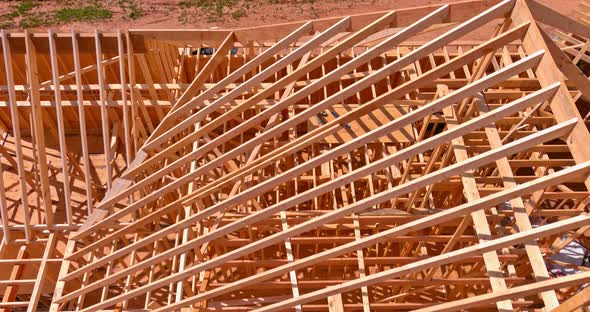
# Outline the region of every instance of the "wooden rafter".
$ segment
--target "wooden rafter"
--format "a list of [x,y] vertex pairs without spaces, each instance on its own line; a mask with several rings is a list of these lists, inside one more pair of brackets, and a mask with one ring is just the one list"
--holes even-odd
[[[3,133],[0,143],[0,234],[0,263],[11,267],[0,275],[1,309],[39,311],[203,311],[212,310],[301,311],[394,310],[449,311],[462,309],[521,310],[538,309],[568,311],[588,305],[587,289],[578,289],[589,281],[585,264],[557,257],[570,247],[586,252],[590,219],[586,213],[590,199],[590,161],[587,99],[590,95],[587,70],[590,30],[583,6],[576,21],[532,0],[469,1],[243,29],[219,30],[129,30],[125,32],[1,32],[3,77],[0,81],[0,123]],[[487,40],[470,40],[477,33],[489,33]]]

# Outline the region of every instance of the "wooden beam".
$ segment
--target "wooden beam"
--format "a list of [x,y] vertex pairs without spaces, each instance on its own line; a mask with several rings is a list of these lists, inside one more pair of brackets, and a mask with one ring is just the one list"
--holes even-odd
[[73,59],[75,70],[76,85],[78,86],[77,90],[78,110],[78,114],[80,129],[80,137],[82,149],[82,157],[84,165],[84,175],[86,187],[86,192],[87,212],[89,216],[93,211],[93,194],[91,185],[90,162],[87,137],[85,109],[83,103],[84,98],[80,86],[82,82],[79,47],[78,34],[72,29],[72,45]]
[[5,244],[9,244],[11,240],[11,232],[9,227],[9,223],[8,204],[6,198],[5,188],[4,183],[4,176],[2,166],[0,163],[0,176],[3,179],[0,179],[0,215],[3,227],[2,232],[3,230],[3,236],[2,240]]
[[40,99],[39,86],[39,76],[37,64],[37,54],[30,33],[25,30],[25,38],[26,54],[25,54],[27,69],[27,79],[30,87],[29,92],[29,100],[31,103],[33,125],[36,134],[35,138],[37,150],[37,160],[41,182],[40,191],[41,191],[40,198],[42,200],[46,218],[46,222],[50,227],[54,222],[54,214],[52,205],[49,180],[48,175],[47,158],[46,154],[44,118],[43,113],[39,104]]
[[[175,187],[206,169],[209,166],[215,166],[222,161],[235,156],[233,153],[238,153],[243,148],[248,148],[277,133],[282,133],[286,128],[298,123],[301,118],[309,117],[326,108],[332,103],[356,93],[358,89],[371,83],[383,78],[396,69],[401,68],[423,53],[428,53],[431,49],[435,50],[445,42],[437,42],[422,47],[414,52],[399,60],[380,70],[380,74],[368,79],[363,80],[359,83],[352,85],[319,104],[307,110],[305,115],[298,116],[299,119],[294,119],[283,123],[279,126],[272,129],[272,131],[266,131],[255,139],[250,141],[239,148],[227,153],[191,174],[184,177],[166,186],[168,188]],[[506,12],[511,2],[507,1],[480,15],[480,18],[468,21],[447,34],[443,39],[451,41],[462,36],[474,26],[482,24],[486,21]],[[219,137],[215,140],[206,144],[195,152],[203,153],[208,151],[209,147],[218,141],[225,140],[232,137],[239,132],[244,130],[249,127],[249,123],[258,119],[262,119],[267,114],[271,114],[282,107],[275,104],[275,110],[268,110],[254,118],[228,131],[223,137]],[[198,156],[193,153],[189,153],[180,160],[175,161],[172,165],[167,168],[161,169],[157,174],[153,174],[126,191],[130,192],[134,188],[144,187],[144,185],[152,180],[161,178],[167,171],[181,165],[186,161]],[[119,196],[114,196],[102,201],[106,208],[114,204],[123,194]],[[437,16],[437,12],[415,23],[416,28],[422,27],[422,24]],[[360,111],[368,111],[380,101],[372,101],[376,104],[370,105],[365,105]],[[354,111],[346,115],[350,118],[358,115],[360,112]],[[118,213],[122,214],[134,211],[131,207],[127,207],[127,209]],[[349,122],[341,117],[334,124],[344,123]],[[158,194],[151,194],[142,199],[145,201]],[[115,214],[109,217],[110,220],[119,217]],[[413,33],[409,31],[403,35],[400,35],[399,39],[406,35]],[[295,100],[300,99],[293,96],[288,100]],[[79,233],[77,237],[79,238],[87,233]],[[387,98],[387,94],[379,99]],[[106,219],[102,222],[109,222]]]
[[[25,177],[26,173],[24,165],[24,157],[21,139],[20,128],[19,113],[16,106],[16,97],[13,86],[14,86],[14,78],[12,66],[12,62],[11,47],[5,30],[1,31],[2,38],[3,56],[6,78],[6,83],[8,87],[8,95],[9,99],[14,139],[17,165],[18,176]],[[25,215],[29,217],[28,190],[24,179],[19,179],[19,188],[21,195],[21,204]],[[29,218],[24,218],[25,232],[25,237],[29,242],[33,237],[29,225]],[[6,241],[9,238],[5,238]]]
[[103,141],[105,169],[106,175],[106,182],[107,190],[111,189],[112,185],[112,164],[109,140],[110,136],[109,131],[109,118],[106,103],[106,96],[104,88],[104,77],[103,58],[101,46],[101,38],[98,30],[95,30],[96,66],[97,64],[97,78],[99,86],[99,94],[101,122],[102,135]]
[[[523,47],[527,53],[542,50],[548,51],[546,56],[541,61],[535,72],[535,73],[542,87],[557,82],[561,82],[561,87],[556,95],[550,103],[551,110],[558,122],[574,118],[578,119],[578,123],[567,142],[571,152],[577,163],[581,163],[590,160],[590,145],[581,142],[590,142],[590,135],[567,89],[563,78],[554,60],[553,55],[545,43],[541,31],[537,25],[533,23],[528,29],[527,34],[523,40]],[[513,22],[517,24],[534,21],[534,18],[525,1],[523,0],[517,0],[511,15]],[[590,188],[590,176],[586,182],[586,187]]]
[[[460,89],[446,97],[425,106],[368,133],[312,160],[293,168],[283,175],[274,177],[227,200],[217,204],[186,219],[173,226],[167,228],[160,233],[156,233],[151,236],[152,240],[160,235],[165,235],[191,223],[206,218],[231,206],[244,201],[249,196],[263,192],[271,188],[278,183],[282,183],[286,179],[299,173],[304,172],[332,158],[369,142],[375,137],[379,137],[396,130],[403,126],[421,119],[428,115],[449,105],[454,101],[493,85],[504,78],[524,70],[538,61],[541,54],[537,54],[514,64],[495,73],[470,86]],[[493,115],[487,115],[487,119],[506,116],[537,101],[551,97],[556,86],[535,93],[502,108]],[[424,151],[437,145],[439,141],[430,138],[395,155],[401,159],[415,150]],[[320,194],[322,189],[339,187],[336,180],[331,183],[323,185],[314,189],[315,193],[309,192],[304,198],[303,194],[297,197],[303,201],[308,200],[312,194]],[[357,178],[371,173],[370,168],[382,169],[385,159],[357,172]],[[482,118],[464,124],[457,132],[466,129],[473,130]],[[72,258],[81,255],[89,249],[76,251]],[[445,137],[452,137],[454,131],[445,133]],[[99,265],[99,260],[85,269],[89,269],[95,265]],[[273,209],[265,209],[266,214],[273,213]],[[181,203],[174,203],[170,206],[178,205]],[[129,250],[135,246],[127,246]],[[105,262],[109,257],[101,259]],[[339,179],[340,183],[347,180]],[[149,239],[144,243],[150,243]],[[117,252],[123,252],[124,248]],[[294,201],[295,197],[289,200]]]
[[[469,161],[451,166],[392,189],[348,206],[347,208],[337,210],[293,227],[288,230],[270,236],[253,244],[240,248],[200,265],[195,266],[181,273],[176,274],[163,279],[154,284],[146,285],[120,296],[127,298],[138,292],[156,288],[162,284],[168,284],[208,267],[213,267],[217,264],[243,255],[245,252],[255,250],[283,240],[288,237],[299,234],[327,221],[337,219],[354,212],[362,211],[392,196],[397,196],[414,190],[418,187],[423,187],[425,183],[429,184],[445,178],[463,170],[491,161],[500,154],[513,153],[515,149],[525,149],[529,146],[535,145],[542,141],[548,140],[547,136],[562,136],[570,131],[574,120],[566,124],[547,129],[527,138],[512,142],[502,148],[478,155]],[[59,302],[65,302],[74,298],[82,292],[90,291],[104,283],[127,275],[150,264],[150,261],[158,261],[168,253],[177,252],[182,252],[183,248],[177,248],[161,254],[132,268],[121,271],[107,278],[87,286],[83,289],[68,294],[57,300]],[[103,260],[110,261],[112,255],[103,258],[74,272],[63,278],[63,280],[68,280],[91,269]],[[223,236],[228,230],[233,233],[233,230],[226,227],[212,233]],[[257,213],[256,217],[264,216],[268,211],[275,213],[268,208]],[[113,297],[97,307],[107,307],[108,303],[118,299]],[[354,241],[354,244],[364,243],[367,237],[360,241]],[[292,265],[300,265],[301,259],[292,263]],[[269,271],[257,276],[259,277],[273,272]],[[329,252],[340,252],[340,247]],[[291,265],[287,265],[280,269],[285,269]],[[370,237],[380,236],[382,233]],[[190,245],[184,247],[195,248]],[[486,121],[480,118],[479,122]]]
[[[391,124],[389,129],[379,130],[385,133],[403,125],[422,118],[422,117],[427,115],[430,111],[434,111],[441,108],[436,106],[442,104],[441,103],[433,105],[427,107],[423,107],[423,109],[416,112],[411,116],[407,116],[403,120],[398,120],[392,124]],[[138,220],[133,226],[129,226],[118,231],[112,234],[114,238],[116,235],[128,232],[133,230],[136,226],[140,226],[146,222],[166,212],[168,208],[174,209],[175,205],[180,205],[180,200],[179,202],[173,203],[162,209],[147,216],[141,220]],[[403,155],[408,155],[414,151],[426,150],[435,146],[432,140],[424,142],[423,144],[414,147],[396,156],[399,157],[408,157]],[[222,211],[219,209],[225,209],[223,205],[225,205],[228,203],[221,203],[207,210],[208,211],[200,212],[197,216],[192,218],[205,218],[218,211]],[[96,248],[107,241],[108,237],[107,239],[98,241],[91,244],[86,247],[79,250],[71,256],[74,258],[87,252],[93,248]],[[373,170],[373,169],[362,171],[358,171],[356,177],[361,177],[371,173],[372,172],[368,170]],[[329,184],[323,187],[327,190],[333,187],[337,187],[342,184]],[[305,200],[311,198],[307,196],[316,196],[312,193],[305,196],[299,196],[298,199]],[[445,133],[445,137],[452,138],[453,132]],[[184,224],[188,224],[194,220],[186,219],[188,220],[183,221]],[[374,170],[378,170],[383,163],[377,165]],[[450,103],[453,99],[445,99],[446,103]],[[510,72],[504,74],[508,75],[514,75]],[[494,82],[490,80],[490,85],[494,85]],[[460,94],[456,94],[457,98],[461,98]],[[495,75],[501,75],[502,71],[501,71]],[[251,192],[260,192],[255,189]],[[317,194],[321,194],[320,189],[319,189]],[[496,79],[501,80],[501,77],[497,77]],[[179,228],[184,225],[180,224],[178,226]],[[465,127],[465,129],[472,129],[469,127]],[[241,198],[235,201],[240,202]],[[272,185],[270,181],[268,185]],[[276,177],[275,180],[280,178]],[[551,93],[545,93],[548,95]],[[339,181],[345,181],[344,179]],[[133,248],[131,245],[129,248]],[[325,157],[330,157],[329,155]],[[304,167],[303,170],[306,170]]]
[[533,20],[552,26],[567,33],[572,33],[585,38],[590,38],[590,27],[587,26],[558,12],[547,6],[533,0],[526,0],[524,4],[527,6]]
[[[525,249],[533,272],[537,281],[542,281],[550,278],[547,268],[539,247],[535,241],[530,241],[525,244]],[[514,212],[514,217],[519,231],[525,231],[533,228],[528,214],[525,208],[524,202],[521,197],[516,197],[509,202]],[[509,163],[508,158],[504,158],[497,161],[496,164],[503,183],[506,188],[515,188],[517,184],[514,178],[514,173]],[[496,125],[493,123],[485,127],[486,136],[489,142],[491,148],[497,148],[501,147],[503,143],[500,138]],[[541,296],[546,306],[553,306],[559,303],[557,296],[554,291],[541,292]],[[489,107],[482,94],[475,97],[475,102],[481,112],[490,112]]]
[[[5,288],[4,293],[2,299],[2,303],[5,304],[0,311],[4,312],[8,312],[12,311],[11,308],[15,305],[7,305],[15,301],[18,292],[19,284],[14,284],[16,285],[11,285]],[[21,278],[24,268],[24,264],[17,263],[13,265],[9,276],[9,280],[13,281]],[[27,245],[23,245],[19,247],[16,257],[16,259],[24,259],[27,255]],[[26,302],[26,306],[28,306],[30,302]]]
[[124,49],[124,45],[121,32],[119,29],[117,32],[118,58],[119,64],[120,80],[122,88],[121,91],[122,108],[123,128],[124,134],[123,134],[125,149],[125,160],[128,167],[130,163],[132,155],[130,137],[131,134],[130,131],[128,107],[127,95],[126,72],[125,60],[129,60],[125,56]]
[[[234,34],[230,32],[220,46],[216,50],[214,54],[203,68],[199,71],[194,79],[176,102],[171,110],[172,112],[181,107],[187,102],[194,97],[201,88],[206,79],[208,79],[213,71],[216,70],[220,63],[226,58],[228,53],[233,46],[235,39]],[[168,114],[164,120],[169,116]]]
[[45,248],[39,268],[37,272],[37,276],[31,297],[29,303],[27,310],[27,312],[32,312],[37,311],[39,300],[43,292],[43,286],[47,281],[48,261],[55,251],[54,249],[57,241],[55,233],[51,233],[45,246]]
[[[183,300],[184,301],[174,306],[182,306],[221,294],[230,291],[236,287],[243,287],[280,274],[285,271],[300,268],[318,263],[331,256],[349,253],[357,249],[386,240],[390,237],[393,237],[433,226],[453,219],[459,217],[476,210],[486,207],[494,206],[512,198],[515,196],[519,196],[560,183],[567,180],[583,178],[585,174],[590,173],[590,162],[584,164],[578,165],[552,174],[533,181],[521,184],[516,188],[502,191],[473,202],[468,203],[413,221],[362,239],[361,241],[354,241],[330,250],[325,251],[307,258],[304,265],[303,260],[299,260],[291,264],[276,268],[257,275],[242,279],[238,282]],[[439,257],[448,257],[450,254],[444,254]],[[460,252],[466,249],[462,249],[454,252]],[[377,200],[369,199],[372,201],[377,202]],[[462,258],[468,255],[461,255]],[[489,242],[483,244],[489,244]]]
[[[227,93],[189,118],[185,118],[181,123],[174,126],[161,135],[148,142],[143,148],[147,151],[152,151],[175,134],[185,129],[206,116],[208,114],[214,112],[225,104],[230,100],[240,95],[244,92],[262,82],[270,76],[274,74],[279,70],[284,68],[289,64],[299,59],[309,51],[315,49],[319,43],[323,42],[343,31],[350,25],[350,18],[345,18],[340,21],[319,35],[315,36],[303,45],[271,65],[265,68],[247,81],[241,84],[236,88]],[[208,130],[209,128],[218,126],[220,122],[226,119],[222,117],[209,122],[207,127],[200,129],[199,134]],[[188,102],[181,108],[184,111],[196,108],[192,102]],[[189,136],[185,136],[182,141],[184,142],[198,135],[194,134]],[[259,95],[248,100],[249,103],[259,99]],[[248,107],[248,104],[243,104],[239,107]],[[238,110],[235,107],[232,111]],[[134,175],[131,171],[129,174]]]
[[334,295],[328,296],[328,304],[329,312],[343,312],[345,311],[341,294],[336,294]]
[[[506,284],[503,278],[506,274],[502,269],[497,253],[493,251],[483,255],[490,282],[492,288],[492,292],[507,290]],[[483,209],[471,213],[471,217],[473,222],[473,227],[479,239],[480,243],[487,241],[491,236],[491,230],[487,219]],[[477,185],[475,181],[473,170],[469,170],[461,174],[461,179],[463,187],[463,195],[468,202],[479,200],[480,196]],[[458,137],[450,141],[457,162],[466,162],[469,158],[465,146],[463,137]],[[446,119],[448,129],[452,129],[458,126],[457,111],[457,107],[447,106],[443,111]],[[505,311],[513,310],[513,306],[509,300],[497,301],[496,305],[499,311]]]
[[56,107],[57,123],[59,138],[59,145],[62,171],[64,202],[66,213],[66,219],[69,224],[73,223],[73,215],[71,201],[70,180],[68,170],[67,155],[67,151],[64,125],[65,121],[61,104],[61,92],[59,88],[59,69],[57,57],[57,48],[55,42],[55,37],[53,31],[49,30],[48,34],[49,42],[52,78],[53,86],[55,87],[54,96]]
[[[590,287],[586,287],[581,290],[569,298],[564,301],[559,305],[552,310],[552,312],[571,312],[576,311],[586,305],[590,300]],[[581,285],[586,282],[580,281],[571,286],[577,285]],[[590,272],[585,272],[584,275],[590,274]],[[576,274],[575,277],[581,277],[583,277]],[[557,290],[557,287],[553,288]],[[574,278],[569,276],[567,277]]]
[[[490,302],[505,299],[511,299],[518,297],[532,296],[540,292],[547,292],[570,287],[574,287],[581,285],[590,281],[590,272],[585,272],[564,276],[515,287],[505,291],[475,296],[473,297],[446,303],[444,303],[421,309],[415,310],[417,312],[432,312],[455,311],[463,309],[469,309],[482,306]],[[574,311],[566,309],[561,310],[561,306],[550,311]]]
[[[451,263],[455,260],[467,256],[488,252],[532,240],[564,232],[569,230],[578,228],[590,221],[590,216],[586,215],[582,215],[568,219],[545,225],[526,231],[481,243],[477,245],[466,247],[459,250],[452,251],[446,254],[434,256],[424,260],[374,274],[364,279],[358,279],[306,294],[299,297],[262,307],[253,311],[263,312],[280,311],[296,304],[300,304],[320,299],[333,294],[349,291],[359,288],[363,285],[370,285],[385,279],[400,277],[412,272],[420,271],[434,266],[438,266]],[[506,290],[502,292],[502,299],[507,299],[506,295],[516,295],[512,292]],[[496,296],[492,293],[490,300],[494,300]],[[161,308],[154,311],[162,311],[165,310]],[[441,311],[439,308],[431,311]],[[588,274],[583,275],[589,279]],[[548,284],[549,280],[544,282]]]

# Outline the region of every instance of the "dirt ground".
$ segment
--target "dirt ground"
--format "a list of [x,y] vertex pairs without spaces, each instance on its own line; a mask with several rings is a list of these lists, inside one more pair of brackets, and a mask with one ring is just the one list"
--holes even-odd
[[[74,1],[58,0],[36,1],[26,0],[24,1],[0,1],[0,28],[13,29],[31,28],[39,30],[52,29],[65,31],[73,28],[79,30],[104,30],[139,28],[237,28],[280,23],[334,16],[340,16],[400,8],[445,3],[449,0],[370,0],[366,1],[336,0],[147,0],[143,1],[129,0],[72,0]],[[564,14],[572,16],[576,7],[583,0],[536,0]],[[102,11],[81,12],[68,12],[75,15],[64,15],[60,10],[70,8],[97,8]]]

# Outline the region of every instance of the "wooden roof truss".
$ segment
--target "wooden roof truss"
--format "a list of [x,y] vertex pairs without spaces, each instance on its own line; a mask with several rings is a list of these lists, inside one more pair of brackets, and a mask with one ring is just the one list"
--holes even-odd
[[[553,257],[572,243],[590,247],[586,232],[590,224],[587,212],[590,184],[590,133],[581,114],[590,101],[590,86],[584,66],[587,46],[566,40],[590,38],[590,28],[530,0],[508,0],[492,3],[472,1],[238,30],[133,30],[123,33],[2,33],[3,70],[0,119],[5,138],[0,150],[2,157],[0,195],[2,239],[0,262],[9,265],[0,282],[4,292],[0,308],[60,311],[188,311],[227,310],[285,311],[412,310],[427,311],[545,309],[549,311],[573,311],[589,301],[581,287],[590,281],[590,273],[583,263],[566,263]],[[577,272],[557,277],[556,266]]]

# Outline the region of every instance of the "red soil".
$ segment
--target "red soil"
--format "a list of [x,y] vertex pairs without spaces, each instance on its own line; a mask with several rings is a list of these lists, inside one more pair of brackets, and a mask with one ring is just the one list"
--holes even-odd
[[[40,30],[50,28],[64,31],[74,28],[78,30],[92,30],[96,29],[105,30],[137,28],[209,28],[213,27],[226,28],[237,28],[273,24],[335,16],[342,16],[362,13],[452,2],[447,0],[369,0],[365,1],[337,0],[242,0],[234,1],[234,5],[226,6],[221,17],[211,18],[212,9],[205,10],[194,8],[187,8],[181,5],[182,0],[147,0],[134,2],[142,12],[141,16],[134,20],[128,17],[128,12],[119,5],[123,2],[133,3],[132,0],[109,0],[98,2],[113,11],[113,18],[106,21],[96,22],[80,22],[36,28]],[[572,16],[575,9],[581,0],[536,0],[564,14]],[[73,4],[60,0],[48,0],[41,3],[34,11],[49,11]],[[0,6],[0,15],[10,13],[18,1],[1,1]],[[243,16],[231,16],[236,11],[243,11]]]

